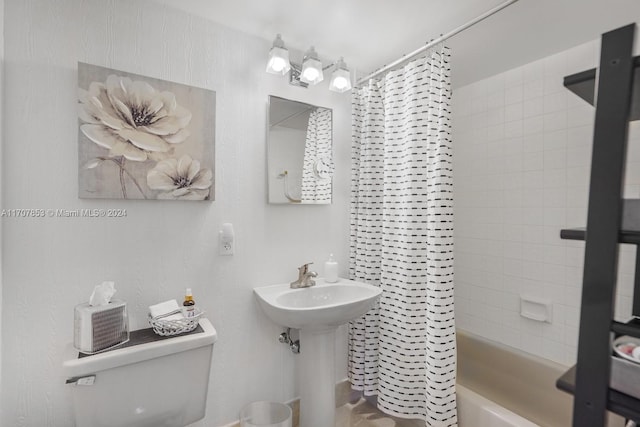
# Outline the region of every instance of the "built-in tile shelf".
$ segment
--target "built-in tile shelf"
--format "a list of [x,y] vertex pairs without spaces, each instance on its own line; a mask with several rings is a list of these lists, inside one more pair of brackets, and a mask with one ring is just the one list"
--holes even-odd
[[[640,419],[640,400],[612,389],[609,389],[607,407],[610,411],[618,414],[626,418],[636,420]],[[575,393],[575,387],[576,367],[574,366],[556,381],[556,387],[561,390],[573,394]]]
[[[564,77],[564,86],[571,91],[590,104],[594,106],[596,74],[596,68],[588,70]],[[632,102],[630,116],[630,121],[640,120],[640,55],[634,58],[634,78]]]

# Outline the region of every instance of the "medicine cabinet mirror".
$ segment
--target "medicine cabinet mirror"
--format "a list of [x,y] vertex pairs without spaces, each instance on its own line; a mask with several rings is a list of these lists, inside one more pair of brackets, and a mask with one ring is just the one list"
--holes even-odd
[[267,149],[268,155],[268,202],[274,204],[330,204],[332,197],[332,181],[334,169],[332,150],[332,110],[305,103],[269,95],[268,108]]

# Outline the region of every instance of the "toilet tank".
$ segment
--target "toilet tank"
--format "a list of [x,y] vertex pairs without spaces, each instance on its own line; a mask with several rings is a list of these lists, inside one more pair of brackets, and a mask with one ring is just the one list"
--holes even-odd
[[151,329],[131,332],[131,341],[125,347],[89,356],[79,357],[77,351],[72,352],[63,365],[73,400],[76,427],[183,427],[205,417],[205,412],[213,345],[217,338],[216,331],[207,319],[201,319],[195,332],[175,337],[161,337],[154,334]]

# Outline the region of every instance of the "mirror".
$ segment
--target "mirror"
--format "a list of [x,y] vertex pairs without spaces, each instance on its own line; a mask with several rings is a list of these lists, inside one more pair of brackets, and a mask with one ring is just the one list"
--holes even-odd
[[334,169],[332,150],[332,110],[300,102],[269,95],[267,141],[268,163],[267,167],[268,179],[268,202],[274,204],[330,204],[332,196],[332,180]]

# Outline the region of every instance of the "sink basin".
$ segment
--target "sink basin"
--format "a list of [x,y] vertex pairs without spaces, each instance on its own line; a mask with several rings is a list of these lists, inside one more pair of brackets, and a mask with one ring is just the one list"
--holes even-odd
[[340,279],[335,283],[328,283],[322,278],[315,278],[316,285],[308,288],[291,289],[289,283],[253,288],[261,306],[267,315],[275,322],[283,326],[299,329],[318,329],[338,326],[360,317],[373,307],[381,292],[381,288],[367,284],[347,279]]

